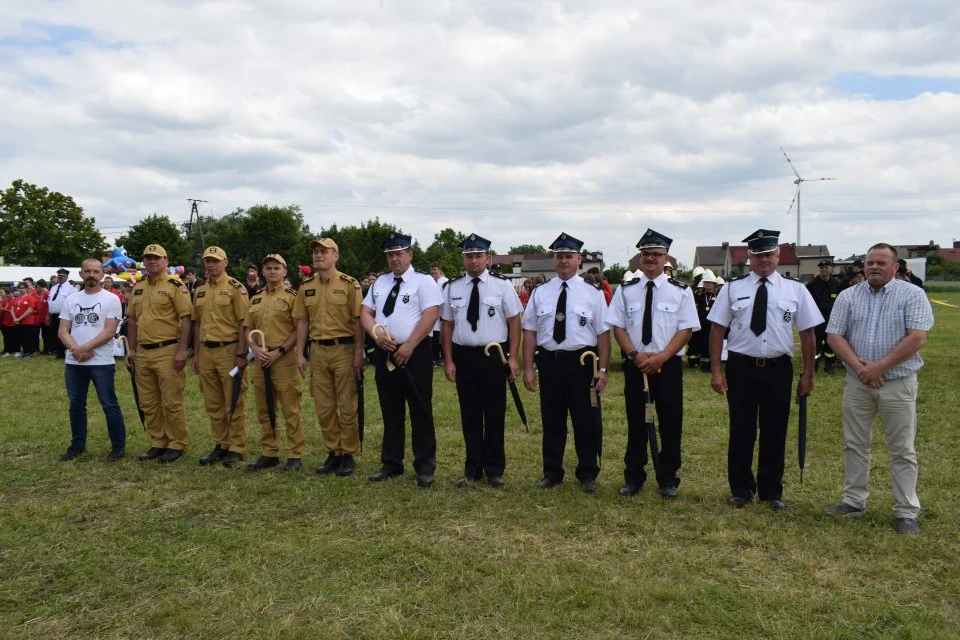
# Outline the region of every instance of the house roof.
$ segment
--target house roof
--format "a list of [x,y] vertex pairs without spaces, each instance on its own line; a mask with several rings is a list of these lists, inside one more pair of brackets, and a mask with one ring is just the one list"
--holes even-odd
[[725,261],[724,247],[720,246],[698,246],[696,249],[697,263],[700,265],[722,265]]
[[943,248],[939,250],[938,254],[942,257],[945,262],[960,262],[960,248]]
[[798,258],[817,258],[832,257],[827,246],[828,245],[803,245],[795,247],[796,254]]

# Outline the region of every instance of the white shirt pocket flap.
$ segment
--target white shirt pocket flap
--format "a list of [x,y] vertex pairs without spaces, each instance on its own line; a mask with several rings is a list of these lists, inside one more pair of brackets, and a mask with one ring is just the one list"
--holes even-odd
[[502,297],[494,296],[487,296],[482,298],[482,303],[491,307],[499,307],[502,302]]
[[662,302],[657,302],[656,309],[661,312],[672,313],[677,312],[679,307],[676,303],[666,301]]
[[536,313],[538,317],[551,316],[554,314],[554,306],[549,306],[547,307],[538,307]]
[[468,304],[468,300],[464,299],[457,300],[450,300],[450,307],[453,309],[459,309],[464,307]]
[[594,316],[594,312],[592,308],[578,305],[574,307],[574,314],[579,317],[584,317],[591,321]]
[[797,302],[793,300],[779,300],[778,303],[778,307],[782,310],[786,312],[793,313],[797,310],[798,306]]
[[730,309],[734,312],[739,312],[741,311],[751,304],[752,300],[753,299],[748,298],[744,299],[732,300]]

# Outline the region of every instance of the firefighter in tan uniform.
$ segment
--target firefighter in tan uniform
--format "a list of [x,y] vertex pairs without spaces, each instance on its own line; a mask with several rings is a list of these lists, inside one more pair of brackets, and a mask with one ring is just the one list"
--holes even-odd
[[[193,346],[195,355],[193,363],[194,372],[199,375],[206,410],[210,418],[212,434],[216,444],[211,453],[199,459],[202,466],[221,462],[227,467],[243,458],[247,439],[245,400],[246,385],[245,374],[247,349],[243,322],[248,306],[247,292],[242,283],[226,275],[225,270],[228,264],[226,253],[220,247],[212,246],[204,250],[203,259],[207,281],[196,289],[193,314],[194,327]],[[241,380],[240,393],[235,410],[231,416],[230,409],[234,379],[229,374],[236,367]]]
[[329,238],[320,238],[312,243],[315,275],[301,283],[293,314],[297,322],[297,365],[301,375],[305,375],[306,363],[304,348],[310,343],[311,393],[314,397],[318,421],[329,453],[325,462],[315,470],[320,475],[335,473],[340,476],[350,476],[354,470],[354,458],[360,447],[356,383],[364,367],[363,334],[359,319],[362,296],[359,283],[353,278],[336,270],[339,251],[336,242]]
[[[287,273],[286,261],[277,253],[265,257],[262,263],[262,272],[266,280],[266,288],[252,297],[244,321],[244,328],[248,331],[248,341],[257,358],[252,369],[253,381],[258,417],[262,428],[261,441],[261,456],[247,467],[250,471],[257,471],[278,466],[279,438],[270,423],[263,371],[269,370],[273,389],[275,410],[281,407],[287,432],[288,456],[284,469],[290,471],[299,470],[305,445],[300,406],[302,391],[294,350],[296,343],[296,322],[292,316],[297,295],[295,290],[282,286]],[[258,341],[249,337],[250,330],[263,331],[265,349],[260,348]]]
[[189,441],[184,398],[187,352],[191,327],[191,302],[186,288],[176,279],[167,274],[168,260],[165,249],[157,244],[150,244],[144,250],[142,256],[146,277],[135,285],[127,311],[128,343],[127,366],[135,366],[137,391],[151,441],[150,449],[138,457],[141,462],[156,459],[164,463],[173,462],[181,456]]

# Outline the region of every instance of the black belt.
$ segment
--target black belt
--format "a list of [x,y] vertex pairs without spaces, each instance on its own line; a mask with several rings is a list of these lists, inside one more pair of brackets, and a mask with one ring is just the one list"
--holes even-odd
[[157,349],[163,347],[164,347],[179,343],[177,339],[172,340],[164,341],[157,343],[151,343],[149,344],[143,343],[137,344],[138,348],[149,350]]
[[329,339],[325,339],[311,340],[311,343],[323,346],[346,345],[350,345],[355,343],[355,336],[347,336],[349,337],[344,337]]
[[237,341],[233,340],[228,342],[219,342],[205,341],[201,343],[204,347],[212,349],[226,346],[231,345],[235,345]]
[[596,351],[597,347],[587,347],[575,350],[565,351],[567,350],[549,350],[544,348],[540,348],[538,354],[541,357],[550,360],[555,360],[559,361],[564,360],[577,360],[578,362],[582,354],[588,351]]
[[791,356],[785,354],[781,356],[766,358],[755,357],[731,351],[732,352],[728,352],[728,357],[737,360],[748,361],[758,368],[762,368],[766,366],[771,365],[779,361],[786,360],[791,360]]

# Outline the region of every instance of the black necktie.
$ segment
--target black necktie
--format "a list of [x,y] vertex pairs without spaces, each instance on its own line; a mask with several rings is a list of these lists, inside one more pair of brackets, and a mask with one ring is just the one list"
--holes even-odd
[[764,332],[766,327],[767,299],[768,297],[766,288],[767,278],[761,276],[759,283],[757,292],[753,302],[753,307],[750,328],[758,336]]
[[467,321],[471,324],[472,331],[476,332],[478,327],[479,315],[479,292],[478,285],[480,281],[480,278],[476,277],[472,279],[473,286],[469,301],[467,312]]
[[394,286],[391,290],[385,303],[383,309],[383,314],[388,317],[393,313],[395,306],[396,300],[399,294],[400,288],[403,281],[401,277],[396,277]]
[[652,341],[652,319],[653,291],[655,285],[653,281],[648,281],[646,284],[647,289],[646,293],[644,314],[642,324],[642,341],[643,345],[649,345]]
[[53,296],[52,300],[56,300],[60,290],[61,290],[62,286],[62,284],[58,284],[57,287],[57,289]]
[[559,345],[565,340],[566,316],[567,282],[562,282],[562,289],[557,301],[555,320],[553,331],[553,341]]

